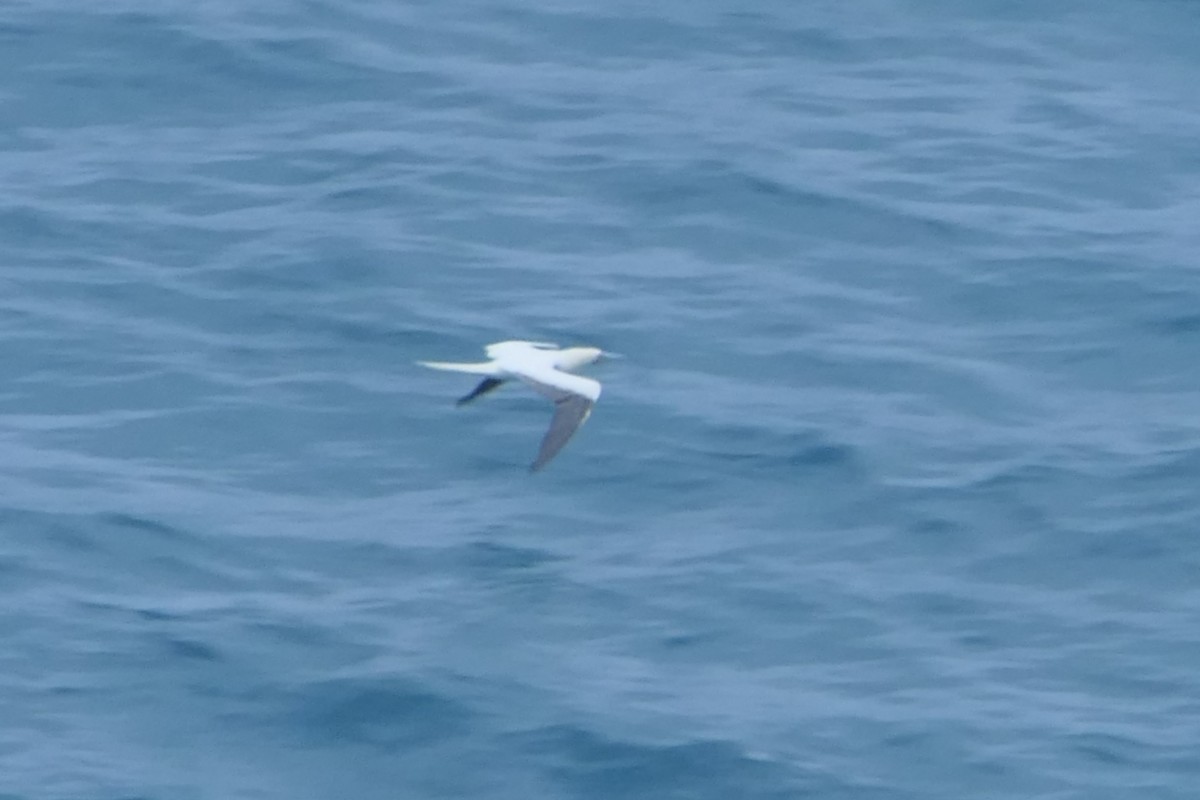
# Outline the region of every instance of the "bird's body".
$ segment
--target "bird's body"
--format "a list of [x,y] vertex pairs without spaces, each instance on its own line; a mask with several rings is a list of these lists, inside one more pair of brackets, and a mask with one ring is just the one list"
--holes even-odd
[[557,454],[588,417],[601,392],[600,382],[572,373],[582,367],[595,362],[606,354],[598,348],[586,347],[559,348],[554,344],[515,340],[491,344],[484,349],[490,361],[477,363],[417,362],[431,368],[486,376],[472,392],[459,399],[458,405],[463,405],[499,387],[509,380],[519,380],[555,402],[555,414],[531,469],[538,470]]

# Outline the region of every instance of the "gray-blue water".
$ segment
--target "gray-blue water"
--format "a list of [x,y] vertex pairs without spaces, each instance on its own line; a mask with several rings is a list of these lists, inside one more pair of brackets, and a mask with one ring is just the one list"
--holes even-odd
[[[1055,2],[499,2],[32,0],[0,3],[0,798],[7,800],[499,798],[1194,799],[1200,773],[1200,3],[1163,0]],[[511,337],[597,345],[628,356],[592,370],[606,389],[588,424],[543,474],[528,474],[550,404],[516,387],[456,410],[472,379],[418,368],[416,359],[475,360],[486,343]]]

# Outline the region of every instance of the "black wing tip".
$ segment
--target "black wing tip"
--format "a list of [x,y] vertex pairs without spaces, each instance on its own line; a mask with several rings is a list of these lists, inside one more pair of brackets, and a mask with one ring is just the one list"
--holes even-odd
[[503,384],[505,380],[492,377],[486,377],[468,394],[458,399],[455,403],[455,407],[460,407],[469,403],[477,398],[494,390]]

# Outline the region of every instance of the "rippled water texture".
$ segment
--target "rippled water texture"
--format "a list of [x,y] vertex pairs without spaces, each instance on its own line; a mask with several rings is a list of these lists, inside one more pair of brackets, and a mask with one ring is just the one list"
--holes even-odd
[[[0,799],[497,798],[1193,799],[1200,784],[1200,92],[1200,5],[1166,0],[1065,2],[492,2],[29,0],[0,5]],[[519,387],[455,408],[471,379],[417,368],[416,359],[473,360],[483,344],[510,337],[596,345],[628,356],[592,371],[606,389],[589,423],[543,474],[527,474],[550,407]]]

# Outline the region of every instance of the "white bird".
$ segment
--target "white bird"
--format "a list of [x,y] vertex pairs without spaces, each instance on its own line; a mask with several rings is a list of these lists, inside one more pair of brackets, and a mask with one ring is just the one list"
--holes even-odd
[[532,471],[539,470],[557,454],[588,417],[601,393],[601,386],[598,381],[571,373],[606,356],[615,356],[593,347],[574,347],[562,349],[551,343],[514,340],[487,345],[484,350],[491,361],[478,363],[416,362],[430,368],[476,374],[487,376],[472,391],[458,400],[457,405],[461,406],[497,388],[508,380],[519,380],[555,402],[555,411],[549,428],[543,439],[537,456],[531,466]]

